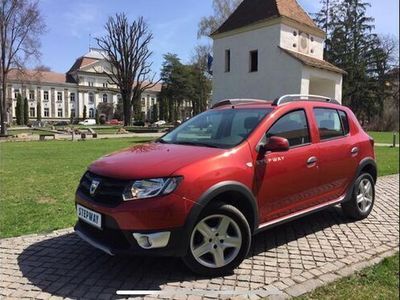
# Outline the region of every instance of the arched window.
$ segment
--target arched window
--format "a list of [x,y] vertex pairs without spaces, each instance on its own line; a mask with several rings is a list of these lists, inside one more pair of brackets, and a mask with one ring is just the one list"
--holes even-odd
[[108,101],[108,95],[107,94],[103,94],[103,103],[107,103]]
[[95,118],[95,110],[92,108],[90,108],[89,111],[89,118]]
[[93,93],[89,93],[89,103],[92,104],[94,103],[94,94]]

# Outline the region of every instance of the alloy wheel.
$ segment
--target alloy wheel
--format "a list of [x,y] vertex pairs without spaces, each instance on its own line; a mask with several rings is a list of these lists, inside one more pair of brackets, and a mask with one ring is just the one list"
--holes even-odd
[[231,218],[225,215],[218,215],[209,216],[201,220],[195,227],[192,233],[190,243],[190,249],[197,262],[206,267],[211,268],[220,268],[225,266],[232,262],[237,257],[242,245],[242,236],[241,231],[237,223]]
[[372,204],[373,200],[373,189],[372,184],[369,179],[364,179],[360,181],[358,189],[357,200],[357,204],[359,208],[362,213],[366,213],[370,208]]

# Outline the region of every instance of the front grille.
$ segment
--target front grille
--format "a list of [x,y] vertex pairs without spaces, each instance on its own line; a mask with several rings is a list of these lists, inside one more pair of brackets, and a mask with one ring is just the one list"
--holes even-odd
[[[88,171],[84,175],[81,180],[78,190],[88,198],[97,203],[104,204],[110,206],[115,206],[122,202],[122,194],[125,188],[129,183],[129,181],[116,179],[100,176]],[[94,179],[100,182],[93,196],[90,193],[90,187]]]

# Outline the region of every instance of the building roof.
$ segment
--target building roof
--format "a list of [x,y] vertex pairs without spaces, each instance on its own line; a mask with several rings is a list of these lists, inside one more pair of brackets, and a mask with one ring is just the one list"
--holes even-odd
[[71,76],[63,73],[59,73],[48,71],[25,70],[11,69],[8,74],[8,80],[18,81],[23,82],[37,82],[57,84],[76,83]]
[[347,72],[343,70],[324,60],[322,60],[306,55],[283,48],[278,46],[280,49],[286,53],[299,61],[305,65],[334,72],[342,74],[347,74]]
[[71,68],[67,73],[70,73],[81,69],[86,66],[99,61],[100,60],[93,58],[81,57],[77,59]]
[[223,33],[270,19],[282,17],[285,17],[292,20],[322,32],[322,31],[298,3],[296,0],[244,0],[232,14],[212,35]]

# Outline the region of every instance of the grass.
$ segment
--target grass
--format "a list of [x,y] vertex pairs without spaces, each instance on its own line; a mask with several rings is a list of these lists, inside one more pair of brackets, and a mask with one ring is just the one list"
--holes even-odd
[[[25,234],[51,231],[57,229],[72,226],[75,220],[75,215],[73,203],[75,190],[82,175],[87,167],[91,162],[107,153],[129,146],[135,143],[147,141],[150,139],[138,138],[127,138],[123,139],[90,140],[83,142],[58,141],[38,142],[12,142],[0,143],[0,237],[18,236]],[[394,149],[387,147],[376,147],[376,152],[380,176],[399,173],[399,149]]]
[[[377,132],[371,131],[367,133],[374,138],[375,142],[375,143],[379,143],[392,144],[393,142],[393,132]],[[397,132],[396,141],[396,145],[399,145],[399,141],[400,135],[399,137],[399,132]]]
[[91,140],[83,142],[58,141],[40,142],[12,142],[0,143],[0,185],[1,189],[0,206],[0,238],[8,237],[26,234],[52,231],[53,230],[71,226],[75,223],[74,194],[78,183],[88,164],[101,156],[119,149],[128,147],[133,144],[149,140],[142,138],[129,138],[127,139],[99,140]]
[[378,166],[378,176],[382,176],[400,173],[399,172],[399,148],[381,147],[375,147],[376,158]]
[[394,256],[383,260],[382,262],[375,266],[367,268],[349,277],[337,281],[319,288],[312,292],[296,299],[300,300],[311,299],[327,299],[331,300],[338,299],[360,300],[369,299],[399,299],[399,252]]

